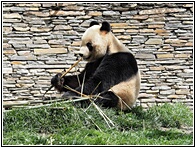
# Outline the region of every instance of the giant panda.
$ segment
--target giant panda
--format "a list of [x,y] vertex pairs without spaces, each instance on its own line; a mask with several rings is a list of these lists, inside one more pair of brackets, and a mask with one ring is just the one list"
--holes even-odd
[[[122,110],[126,110],[134,105],[138,96],[140,89],[140,75],[136,60],[133,55],[114,35],[111,31],[111,27],[109,23],[105,21],[100,25],[97,21],[92,21],[88,29],[84,33],[82,37],[81,45],[80,49],[76,54],[80,55],[87,63],[83,71],[79,75],[65,76],[61,78],[62,74],[58,73],[51,80],[51,84],[60,92],[64,92],[63,97],[68,96],[77,96],[78,94],[64,87],[66,85],[84,94],[89,95],[94,95],[99,94],[95,101],[95,103],[103,107],[111,108],[112,107],[117,108]],[[84,85],[82,86],[79,85],[78,78],[81,83],[84,78]]]

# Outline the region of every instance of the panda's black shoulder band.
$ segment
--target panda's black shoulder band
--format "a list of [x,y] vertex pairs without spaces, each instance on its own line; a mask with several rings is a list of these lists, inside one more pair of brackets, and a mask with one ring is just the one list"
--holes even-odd
[[100,24],[96,21],[92,21],[89,26],[90,27],[94,25],[98,25]]
[[100,31],[105,31],[110,32],[111,28],[109,23],[105,21],[102,23],[101,29],[100,27]]

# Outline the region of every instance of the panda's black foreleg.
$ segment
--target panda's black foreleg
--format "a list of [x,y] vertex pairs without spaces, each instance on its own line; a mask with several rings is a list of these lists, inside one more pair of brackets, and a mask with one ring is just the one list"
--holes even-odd
[[98,97],[95,101],[96,104],[101,106],[104,107],[108,108],[115,107],[117,106],[119,99],[114,93],[110,91],[106,91],[106,92],[101,93],[100,97]]

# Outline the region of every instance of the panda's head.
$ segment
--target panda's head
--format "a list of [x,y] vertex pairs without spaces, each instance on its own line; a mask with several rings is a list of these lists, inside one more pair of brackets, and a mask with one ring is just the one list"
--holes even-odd
[[111,28],[109,23],[107,22],[103,22],[100,26],[98,22],[94,21],[93,20],[90,24],[89,28],[85,31],[82,37],[82,40],[80,50],[75,54],[78,54],[84,58],[82,59],[89,61],[93,61],[104,56],[107,52],[107,51],[109,44],[109,38],[110,38],[108,34],[110,33]]

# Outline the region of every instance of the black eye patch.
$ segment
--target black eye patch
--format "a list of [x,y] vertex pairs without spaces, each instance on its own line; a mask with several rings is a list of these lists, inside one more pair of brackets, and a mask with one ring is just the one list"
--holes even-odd
[[85,45],[88,47],[89,51],[92,51],[93,49],[92,43],[89,42]]

